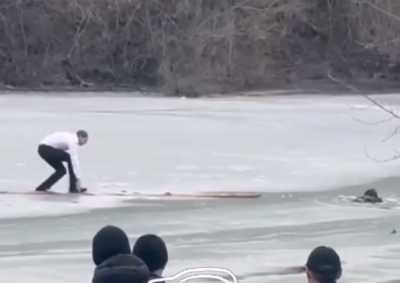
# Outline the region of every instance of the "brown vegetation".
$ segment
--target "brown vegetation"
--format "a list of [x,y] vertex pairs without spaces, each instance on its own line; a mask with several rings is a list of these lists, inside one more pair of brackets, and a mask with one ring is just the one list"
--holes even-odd
[[399,47],[400,17],[400,2],[393,0],[177,0],[2,0],[0,4],[0,83],[20,87],[62,87],[70,85],[81,87],[128,87],[149,86],[174,95],[196,95],[200,93],[219,92],[257,88],[285,88],[307,81],[329,81],[328,73],[350,80],[397,80],[400,73]]

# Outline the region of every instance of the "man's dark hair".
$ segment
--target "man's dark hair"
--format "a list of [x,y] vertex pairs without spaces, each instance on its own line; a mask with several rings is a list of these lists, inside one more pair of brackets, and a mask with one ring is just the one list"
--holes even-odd
[[376,198],[378,198],[378,194],[376,190],[372,188],[370,190],[369,188],[366,192],[365,190],[364,196],[368,196]]
[[84,138],[88,138],[88,134],[87,131],[83,130],[78,130],[77,132],[77,136],[80,137]]

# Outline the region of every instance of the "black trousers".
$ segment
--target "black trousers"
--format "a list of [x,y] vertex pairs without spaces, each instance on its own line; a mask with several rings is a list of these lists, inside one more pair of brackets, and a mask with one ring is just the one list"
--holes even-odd
[[70,154],[62,150],[54,148],[50,146],[44,145],[39,145],[38,150],[39,155],[52,167],[57,170],[41,184],[36,188],[36,191],[47,191],[66,174],[66,170],[63,164],[63,161],[67,163],[69,175],[69,192],[77,192],[76,183],[77,179],[73,170]]

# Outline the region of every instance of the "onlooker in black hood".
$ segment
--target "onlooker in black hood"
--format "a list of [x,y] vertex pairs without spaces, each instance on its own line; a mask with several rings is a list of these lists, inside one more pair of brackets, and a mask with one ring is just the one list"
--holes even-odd
[[143,260],[146,264],[150,270],[152,278],[161,278],[163,272],[167,264],[168,260],[168,253],[166,245],[164,241],[157,235],[148,234],[142,236],[138,238],[133,248],[133,254],[137,256]]
[[139,258],[131,254],[131,252],[128,238],[124,231],[117,227],[113,226],[106,226],[99,231],[98,231],[93,239],[92,246],[92,254],[93,260],[97,267],[96,267],[92,281],[94,283],[147,283],[150,278],[150,273],[145,263]]
[[306,264],[306,268],[307,278],[309,283],[336,283],[342,274],[341,261],[339,256],[334,249],[329,247],[321,246],[316,248],[311,252],[309,256]]

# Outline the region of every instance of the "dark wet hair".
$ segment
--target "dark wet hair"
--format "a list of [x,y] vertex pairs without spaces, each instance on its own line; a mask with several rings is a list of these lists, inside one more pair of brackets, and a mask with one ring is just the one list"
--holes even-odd
[[369,190],[365,191],[364,196],[368,196],[376,198],[378,198],[378,194],[376,190],[374,188],[370,188],[372,189],[367,189]]
[[150,271],[153,272],[159,269],[164,269],[168,261],[168,253],[166,245],[164,241],[157,235],[148,234],[142,236],[138,238],[133,248],[133,254],[137,256],[143,260],[147,265]]
[[325,246],[321,246],[316,248],[311,252],[309,256],[306,265],[310,272],[311,271],[319,283],[334,283],[341,277],[342,271],[340,258],[334,249]]
[[83,130],[78,130],[76,134],[77,134],[78,137],[87,138],[88,138],[88,134],[87,131]]

